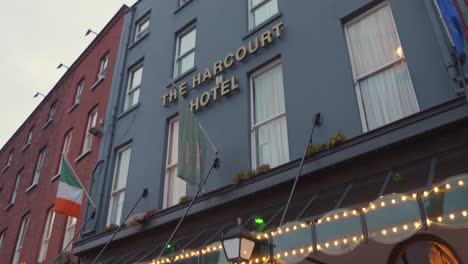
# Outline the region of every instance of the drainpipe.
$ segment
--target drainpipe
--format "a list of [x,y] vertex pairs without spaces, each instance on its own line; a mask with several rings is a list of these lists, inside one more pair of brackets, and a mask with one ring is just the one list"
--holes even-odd
[[443,61],[451,82],[450,83],[451,87],[458,93],[460,91],[460,87],[457,84],[460,77],[458,72],[456,64],[453,59],[451,51],[452,49],[450,42],[447,37],[445,32],[442,30],[443,26],[441,23],[440,17],[434,5],[434,0],[424,0],[429,17],[433,26],[436,37],[442,53]]
[[[108,127],[108,138],[105,143],[106,148],[105,152],[105,157],[104,161],[105,163],[104,170],[100,172],[101,178],[101,186],[98,186],[98,188],[96,197],[99,197],[98,202],[98,208],[102,208],[103,201],[102,197],[105,197],[104,193],[106,184],[105,183],[106,177],[105,177],[108,173],[111,162],[111,158],[113,149],[113,144],[118,113],[119,113],[119,103],[121,100],[121,88],[123,84],[125,70],[127,58],[127,55],[131,41],[131,29],[134,22],[135,11],[135,7],[133,7],[127,12],[130,12],[130,22],[127,23],[123,25],[122,34],[127,34],[125,43],[122,48],[124,49],[122,61],[120,65],[116,60],[116,67],[119,67],[120,69],[114,76],[119,76],[120,80],[119,79],[118,89],[115,89],[117,93],[116,99],[113,103],[114,105],[112,108],[110,121]],[[94,221],[94,228],[96,228],[96,222],[101,212],[97,212],[98,214]],[[93,175],[94,178],[97,175]]]

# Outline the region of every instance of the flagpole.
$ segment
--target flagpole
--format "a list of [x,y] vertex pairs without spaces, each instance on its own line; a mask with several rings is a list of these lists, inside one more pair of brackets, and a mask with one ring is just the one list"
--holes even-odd
[[109,240],[104,246],[96,257],[93,261],[92,264],[98,263],[97,262],[101,256],[113,240],[117,234],[126,223],[126,222],[134,210],[141,200],[142,199],[147,197],[148,193],[148,189],[145,188],[139,198],[133,206],[129,213],[127,214],[125,218],[120,224],[116,231],[114,232],[112,236]]
[[304,151],[304,153],[302,157],[298,172],[295,178],[295,180],[292,188],[290,192],[288,200],[283,212],[283,214],[279,225],[280,227],[283,223],[289,207],[298,182],[299,176],[301,175],[302,169],[304,164],[308,149],[312,142],[312,137],[315,130],[315,128],[320,126],[322,121],[321,114],[317,113],[315,117],[315,121],[314,122],[313,127],[309,136],[308,143]]
[[[68,243],[63,249],[60,253],[55,259],[53,263],[53,264],[57,263],[57,262],[62,254],[66,252],[66,250],[73,242],[77,237],[83,230],[88,223],[93,219],[94,219],[96,211],[94,209],[93,212],[91,215],[76,233]],[[69,215],[68,217],[70,217]]]
[[[217,168],[219,160],[217,156],[214,160],[203,181],[203,184],[200,184],[198,190],[196,194],[191,200],[184,214],[179,220],[179,221],[162,249],[157,258],[158,260],[162,256],[166,248],[170,243],[174,237],[180,226],[184,220],[193,205],[194,201],[196,200],[202,189],[201,186],[205,184],[213,169],[213,168]],[[144,255],[136,261],[133,263],[138,263],[140,262],[155,250],[158,247],[154,247],[156,248],[151,249],[148,253]]]
[[70,169],[81,186],[84,193],[86,197],[87,197],[93,208],[96,208],[96,206],[95,204],[86,190],[78,176],[71,165],[70,164],[68,160],[65,155],[62,154],[64,160],[67,164],[67,165]]

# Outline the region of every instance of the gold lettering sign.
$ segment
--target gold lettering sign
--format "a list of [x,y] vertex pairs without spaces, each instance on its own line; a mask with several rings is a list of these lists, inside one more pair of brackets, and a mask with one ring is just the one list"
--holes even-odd
[[[162,105],[166,106],[176,101],[179,95],[186,96],[191,89],[195,89],[207,83],[211,80],[216,79],[217,81],[216,86],[190,101],[189,108],[194,112],[198,111],[210,104],[210,102],[216,101],[221,97],[227,96],[239,90],[239,86],[236,77],[232,77],[224,82],[223,73],[231,68],[237,63],[241,62],[258,52],[262,49],[270,45],[276,40],[281,39],[281,31],[284,25],[283,22],[279,22],[270,29],[262,33],[251,40],[247,44],[240,47],[234,52],[227,54],[224,58],[217,61],[213,64],[212,68],[207,68],[202,72],[198,72],[192,76],[192,84],[191,88],[187,82],[182,83],[176,88],[161,96]],[[219,83],[217,77],[221,80]]]

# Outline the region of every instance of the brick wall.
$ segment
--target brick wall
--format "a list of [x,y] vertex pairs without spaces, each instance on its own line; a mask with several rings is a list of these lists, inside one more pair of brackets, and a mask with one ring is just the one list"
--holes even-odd
[[[26,235],[20,260],[29,263],[37,263],[46,218],[47,210],[53,206],[58,184],[58,180],[51,181],[58,171],[63,142],[67,133],[72,130],[72,139],[68,156],[70,162],[87,189],[92,171],[96,163],[100,142],[100,137],[93,137],[91,152],[86,155],[82,156],[82,148],[85,136],[89,112],[98,106],[98,117],[97,126],[102,129],[99,121],[104,118],[107,105],[107,100],[111,84],[114,65],[117,53],[123,21],[123,15],[126,9],[125,5],[114,17],[102,32],[84,52],[39,106],[35,110],[0,151],[0,170],[5,166],[9,154],[13,149],[13,158],[11,164],[4,172],[0,173],[0,230],[5,232],[4,242],[0,251],[0,263],[9,263],[12,259],[23,216],[29,214],[30,222]],[[46,263],[51,263],[61,250],[66,224],[66,217],[62,215],[56,215],[47,253]],[[26,191],[31,185],[34,171],[39,151],[46,147],[46,157],[41,173],[38,185]],[[96,83],[101,59],[107,53],[109,60],[105,78],[92,91],[91,87]],[[19,170],[23,172],[15,204],[7,209]],[[81,97],[80,104],[71,110],[78,84],[80,80],[84,80],[84,87]],[[45,127],[51,105],[55,103],[57,108],[55,119]],[[33,132],[32,143],[27,148],[23,149],[30,128]],[[77,224],[77,231],[82,224],[80,219]]]

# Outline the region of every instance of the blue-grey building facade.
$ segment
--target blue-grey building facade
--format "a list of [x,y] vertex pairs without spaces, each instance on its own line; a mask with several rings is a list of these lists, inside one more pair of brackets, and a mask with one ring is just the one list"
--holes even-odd
[[[208,180],[202,196],[196,200],[182,233],[206,227],[189,223],[205,216],[220,222],[271,207],[278,200],[286,201],[317,112],[323,117],[321,126],[314,129],[313,144],[323,144],[336,134],[345,135],[348,140],[337,149],[320,151],[317,157],[306,160],[298,193],[305,194],[347,182],[404,164],[403,159],[414,160],[440,152],[446,145],[463,146],[463,135],[450,136],[447,143],[437,141],[447,133],[466,131],[468,111],[464,92],[459,84],[461,75],[452,57],[450,44],[433,0],[390,0],[384,1],[358,0],[289,1],[283,0],[218,0],[160,1],[140,0],[127,11],[106,117],[98,163],[91,182],[90,194],[98,205],[95,218],[88,224],[74,250],[88,264],[112,235],[101,231],[107,226],[121,223],[147,187],[149,195],[140,201],[133,212],[158,211],[148,223],[138,228],[124,228],[103,256],[110,263],[132,263],[145,254],[142,244],[151,248],[152,242],[164,243],[186,207],[178,203],[181,196],[193,196],[197,189],[172,178],[178,129],[177,119],[179,96],[183,96],[185,102],[195,113],[209,138],[207,166],[214,157],[212,146],[218,151],[219,164]],[[255,169],[266,163],[270,168],[266,173],[239,185],[233,185],[233,175]],[[377,192],[369,201],[383,194],[380,187],[359,187],[355,184],[339,193],[351,193],[354,188],[363,193]],[[345,263],[344,259],[323,258],[320,263]],[[306,216],[311,217],[333,210],[333,206]],[[341,176],[341,169],[359,174]],[[412,140],[432,133],[434,138]],[[431,158],[427,170],[436,170]],[[249,203],[243,213],[239,203]],[[405,188],[408,192],[425,185]],[[88,218],[93,209],[88,207]]]

